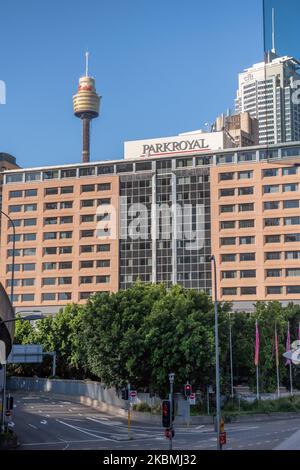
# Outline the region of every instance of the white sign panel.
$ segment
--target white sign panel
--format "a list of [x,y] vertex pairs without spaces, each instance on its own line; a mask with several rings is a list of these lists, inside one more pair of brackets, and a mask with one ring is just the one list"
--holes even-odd
[[198,154],[204,153],[211,150],[218,150],[226,148],[230,148],[234,146],[233,141],[229,139],[227,135],[222,131],[218,132],[202,133],[188,133],[170,137],[146,140],[130,141],[124,143],[124,159],[134,159],[164,156]]
[[6,345],[4,341],[0,340],[0,364],[5,365],[6,363]]

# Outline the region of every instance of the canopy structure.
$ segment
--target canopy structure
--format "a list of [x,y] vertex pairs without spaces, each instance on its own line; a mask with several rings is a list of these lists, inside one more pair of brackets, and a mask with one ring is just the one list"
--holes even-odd
[[[12,348],[13,341],[14,335],[14,325],[15,325],[14,321],[15,315],[13,307],[11,302],[6,292],[1,283],[0,284],[0,340],[4,341],[6,348],[6,356],[7,358]],[[1,319],[4,322],[8,320],[12,320],[6,323],[1,323]]]

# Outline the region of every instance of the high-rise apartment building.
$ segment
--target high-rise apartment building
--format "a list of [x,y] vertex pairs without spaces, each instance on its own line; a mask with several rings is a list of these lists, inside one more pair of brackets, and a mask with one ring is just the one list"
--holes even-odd
[[239,74],[239,84],[236,101],[236,110],[237,114],[245,112],[249,112],[250,116],[259,120],[259,144],[273,144],[296,141],[300,141],[300,104],[298,96],[295,92],[298,87],[300,76],[298,72],[300,64],[295,58],[286,56],[280,58],[273,52],[269,52],[266,57],[266,61],[256,64]]
[[[15,221],[17,237],[16,242],[15,305],[17,309],[38,308],[46,312],[54,312],[69,302],[85,302],[93,292],[112,292],[129,287],[137,280],[144,282],[161,282],[168,286],[177,283],[185,287],[211,292],[212,283],[210,255],[215,254],[217,262],[219,300],[233,302],[234,308],[251,309],[257,300],[300,301],[300,188],[299,181],[300,143],[219,149],[219,135],[190,133],[175,137],[125,143],[125,160],[83,163],[62,166],[12,170],[4,173],[3,208]],[[12,230],[6,219],[2,218],[1,251],[1,281],[7,290],[11,287]]]

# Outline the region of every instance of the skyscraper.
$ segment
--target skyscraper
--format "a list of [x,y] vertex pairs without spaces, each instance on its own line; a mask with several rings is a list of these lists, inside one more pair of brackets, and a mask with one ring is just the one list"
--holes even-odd
[[300,78],[298,71],[300,67],[300,63],[292,57],[285,56],[281,57],[277,56],[274,50],[266,54],[266,61],[256,64],[239,74],[239,87],[237,92],[236,105],[236,112],[240,113],[248,111],[251,117],[259,119],[259,144],[279,144],[285,142],[300,141],[300,103],[296,99],[296,92],[297,82]]

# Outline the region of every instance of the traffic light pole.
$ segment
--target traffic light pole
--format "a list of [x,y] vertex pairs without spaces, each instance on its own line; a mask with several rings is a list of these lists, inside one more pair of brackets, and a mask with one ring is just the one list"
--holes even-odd
[[129,382],[127,387],[128,389],[128,439],[131,439],[131,404],[130,389],[130,385]]
[[171,424],[170,431],[169,446],[169,450],[172,450],[173,446],[173,442],[172,444],[173,438],[173,423],[172,419],[173,409],[173,386],[174,382],[175,374],[171,373],[169,374],[170,390],[169,398],[170,402],[170,406],[171,420],[170,418]]

